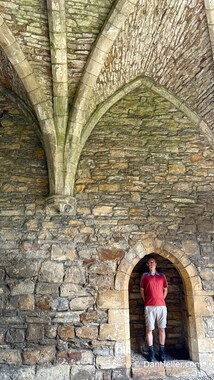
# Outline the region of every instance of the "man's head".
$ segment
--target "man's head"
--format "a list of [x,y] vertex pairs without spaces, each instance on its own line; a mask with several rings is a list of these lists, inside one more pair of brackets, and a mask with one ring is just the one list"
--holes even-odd
[[152,256],[148,258],[147,262],[147,266],[148,266],[150,271],[155,271],[157,266],[157,264],[156,259]]

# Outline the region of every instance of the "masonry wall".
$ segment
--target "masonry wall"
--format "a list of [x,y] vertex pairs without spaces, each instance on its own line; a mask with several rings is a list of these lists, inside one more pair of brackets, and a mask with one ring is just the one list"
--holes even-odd
[[126,364],[123,355],[118,355],[120,341],[125,340],[127,332],[109,326],[109,319],[114,319],[115,326],[119,316],[110,314],[104,302],[105,298],[109,300],[115,288],[115,276],[121,260],[129,256],[129,250],[142,239],[151,238],[163,239],[183,252],[196,268],[206,293],[205,306],[202,313],[203,326],[201,340],[204,345],[201,353],[211,362],[214,333],[213,308],[213,218],[214,202],[212,189],[213,185],[213,153],[195,127],[179,112],[163,99],[141,88],[125,98],[110,110],[96,127],[86,145],[80,160],[76,182],[77,216],[58,214],[46,207],[45,200],[48,189],[46,164],[43,150],[35,133],[22,117],[13,110],[14,118],[7,121],[1,131],[0,165],[1,191],[1,254],[0,271],[1,293],[0,334],[0,370],[5,379],[11,377],[30,380],[47,379],[55,380],[80,379],[105,379],[116,378],[125,373]]

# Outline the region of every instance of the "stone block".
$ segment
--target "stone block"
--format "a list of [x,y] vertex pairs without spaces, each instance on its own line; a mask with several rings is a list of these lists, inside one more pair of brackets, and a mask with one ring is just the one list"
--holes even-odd
[[143,361],[141,364],[137,365],[133,365],[132,370],[132,374],[133,378],[138,380],[151,379],[161,379],[166,377],[165,373],[165,369],[163,363],[159,362],[157,362],[151,363],[147,361]]
[[97,323],[106,318],[106,316],[105,312],[101,311],[98,312],[97,310],[88,310],[80,315],[80,322],[84,324],[85,323],[95,322]]
[[[11,48],[11,44],[12,46],[16,41],[14,35],[11,33],[9,33],[10,30],[8,28],[5,22],[4,21],[1,25],[1,46],[4,48]],[[3,20],[1,17],[1,21]],[[11,51],[10,54],[11,56]]]
[[53,296],[59,296],[59,288],[58,284],[52,283],[43,283],[39,282],[41,283],[37,283],[36,288],[36,294],[46,295]]
[[129,310],[128,308],[126,309],[109,309],[108,314],[108,321],[110,324],[114,323],[123,322],[127,324],[129,323]]
[[46,367],[42,366],[38,367],[36,374],[35,380],[70,380],[70,366],[68,365],[62,364],[64,365],[44,366]]
[[83,269],[80,267],[73,265],[73,266],[68,268],[66,271],[64,278],[64,282],[67,283],[80,284],[84,284],[85,282],[85,277]]
[[128,298],[126,292],[122,291],[114,291],[109,290],[109,291],[100,292],[98,296],[98,298],[97,303],[98,307],[105,309],[111,309],[126,308],[130,307],[128,305]]
[[9,277],[12,278],[28,278],[28,279],[38,274],[39,263],[26,260],[25,261],[17,264],[10,267],[6,268],[6,271]]
[[94,366],[92,365],[73,365],[71,369],[71,375],[70,379],[81,380],[93,380],[96,378],[95,375],[96,372]]
[[199,352],[204,353],[206,352],[214,355],[214,338],[210,338],[206,337],[207,338],[199,338],[198,341],[198,346]]
[[209,337],[214,337],[214,317],[206,317],[204,318],[203,318],[205,326],[205,335]]
[[37,296],[36,299],[35,303],[37,308],[43,310],[48,310],[53,309],[53,298],[51,296],[45,295],[41,295],[43,296]]
[[120,184],[114,183],[110,183],[112,184],[101,184],[98,186],[99,190],[99,191],[108,192],[112,192],[112,193],[121,191],[121,187]]
[[90,365],[94,363],[94,353],[90,350],[82,350],[81,352],[82,356],[80,364],[85,365]]
[[57,325],[51,324],[53,325],[47,326],[45,328],[45,337],[49,338],[50,339],[55,339],[57,335]]
[[42,341],[42,340],[44,337],[44,327],[43,325],[31,324],[29,324],[27,329],[26,336],[27,341],[37,342]]
[[197,367],[195,363],[191,361],[179,360],[174,360],[176,361],[172,361],[166,362],[164,363],[165,367],[166,375],[170,377],[170,376],[179,377],[183,377],[190,378],[194,376],[197,377],[198,373],[198,371]]
[[8,343],[14,344],[16,343],[20,343],[24,342],[25,338],[25,330],[20,328],[10,328],[7,332],[5,337],[5,341]]
[[33,294],[28,294],[26,295],[21,295],[19,298],[19,303],[18,301],[19,307],[19,309],[25,311],[33,311],[35,307],[35,303],[34,296]]
[[24,280],[26,281],[21,281],[17,284],[10,284],[11,294],[12,295],[19,295],[23,294],[23,295],[27,294],[31,294],[34,293],[35,283],[33,281],[29,280]]
[[117,357],[117,358],[113,356],[103,357],[105,356],[97,356],[96,361],[96,365],[100,367],[102,369],[110,369],[121,368],[125,367],[125,358],[123,357]]
[[94,216],[112,216],[113,210],[114,209],[110,206],[97,206],[93,208],[92,212]]
[[125,253],[124,250],[116,248],[111,248],[113,249],[103,249],[99,251],[99,255],[100,259],[104,261],[107,260],[120,260],[124,257]]
[[67,363],[71,365],[78,363],[80,363],[82,356],[81,351],[69,350],[65,350],[67,351],[61,351],[57,353],[57,362],[62,364],[63,363]]
[[64,271],[64,267],[62,263],[59,263],[48,261],[42,263],[39,275],[39,281],[42,282],[60,283],[63,281]]
[[6,364],[4,363],[6,363],[10,365],[17,365],[22,364],[21,353],[19,350],[7,349],[0,349],[0,363]]
[[99,288],[99,291],[106,290],[106,291],[114,288],[114,275],[112,274],[106,274],[100,275],[94,274],[90,274],[89,277],[89,285],[93,288],[98,290]]
[[191,240],[185,240],[184,242],[183,240],[183,245],[185,254],[189,256],[198,255],[200,253],[199,244],[198,245],[197,241]]
[[202,352],[204,353],[199,353],[199,359],[200,367],[204,373],[205,373],[212,378],[214,377],[214,369],[213,365],[214,359],[214,355],[212,353]]
[[91,325],[87,326],[79,327],[75,328],[75,332],[77,337],[85,339],[96,339],[98,336],[98,327],[96,326],[89,326]]
[[39,364],[48,363],[53,362],[53,361],[55,358],[55,353],[56,351],[55,346],[42,346],[44,347],[32,348],[28,348],[24,350],[23,355],[23,362],[28,365]]
[[71,339],[75,337],[74,331],[74,327],[71,325],[61,325],[63,326],[59,326],[57,332],[58,330],[58,335],[60,339],[66,340]]
[[119,290],[119,291],[123,290],[128,291],[129,286],[129,282],[130,276],[127,274],[121,271],[121,272],[118,271],[115,281],[115,290]]
[[16,365],[14,366],[0,365],[0,368],[1,380],[35,380],[35,367],[33,366],[28,367],[26,366]]
[[78,323],[80,322],[80,318],[79,316],[80,312],[75,312],[67,311],[69,312],[64,311],[66,312],[57,312],[56,311],[55,316],[52,321],[54,323],[70,324],[71,323],[73,324]]
[[100,327],[100,333],[99,335],[100,339],[104,339],[117,340],[123,340],[128,339],[126,338],[130,336],[129,335],[130,328],[129,324],[117,323],[113,323],[109,324],[101,324]]
[[67,283],[63,283],[61,287],[60,288],[60,296],[65,297],[73,297],[77,295],[77,293],[79,297],[85,296],[89,296],[88,295],[85,289],[81,286],[77,284]]
[[72,249],[67,245],[54,245],[56,244],[52,245],[51,254],[51,259],[54,260],[61,261],[70,260],[74,260],[76,255],[75,254],[74,250]]
[[[114,274],[116,270],[117,263],[114,261],[103,261],[99,262],[95,262],[93,265],[92,264],[88,270],[89,273],[93,273],[101,275]],[[98,275],[97,277],[99,277]]]
[[89,297],[89,296],[87,297],[81,297],[75,298],[70,301],[69,306],[71,310],[84,310],[89,308],[89,307],[94,305],[95,301],[93,297]]
[[69,309],[69,300],[66,298],[58,297],[53,300],[53,307],[52,305],[53,310],[61,311],[65,311]]

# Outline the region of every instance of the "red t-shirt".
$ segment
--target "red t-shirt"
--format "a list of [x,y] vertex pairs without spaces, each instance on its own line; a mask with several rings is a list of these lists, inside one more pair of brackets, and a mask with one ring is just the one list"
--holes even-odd
[[160,273],[156,272],[155,275],[151,275],[148,271],[148,273],[144,273],[142,277],[140,287],[144,289],[145,301],[145,306],[164,306],[166,305],[165,300],[163,294],[163,289],[168,287],[167,281],[164,275]]

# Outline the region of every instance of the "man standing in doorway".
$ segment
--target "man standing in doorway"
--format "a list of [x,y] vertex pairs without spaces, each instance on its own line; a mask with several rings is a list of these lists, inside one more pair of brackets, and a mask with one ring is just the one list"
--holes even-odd
[[167,281],[164,275],[156,271],[157,264],[156,259],[152,256],[150,256],[147,261],[147,265],[149,268],[149,272],[143,274],[141,281],[140,288],[141,296],[144,302],[145,308],[146,337],[147,342],[148,346],[149,354],[148,360],[152,363],[155,359],[153,344],[153,331],[155,327],[155,323],[157,323],[158,330],[159,334],[159,351],[160,361],[165,362],[165,352],[164,348],[165,344],[165,333],[167,314],[167,310],[165,301],[168,291],[168,286]]

